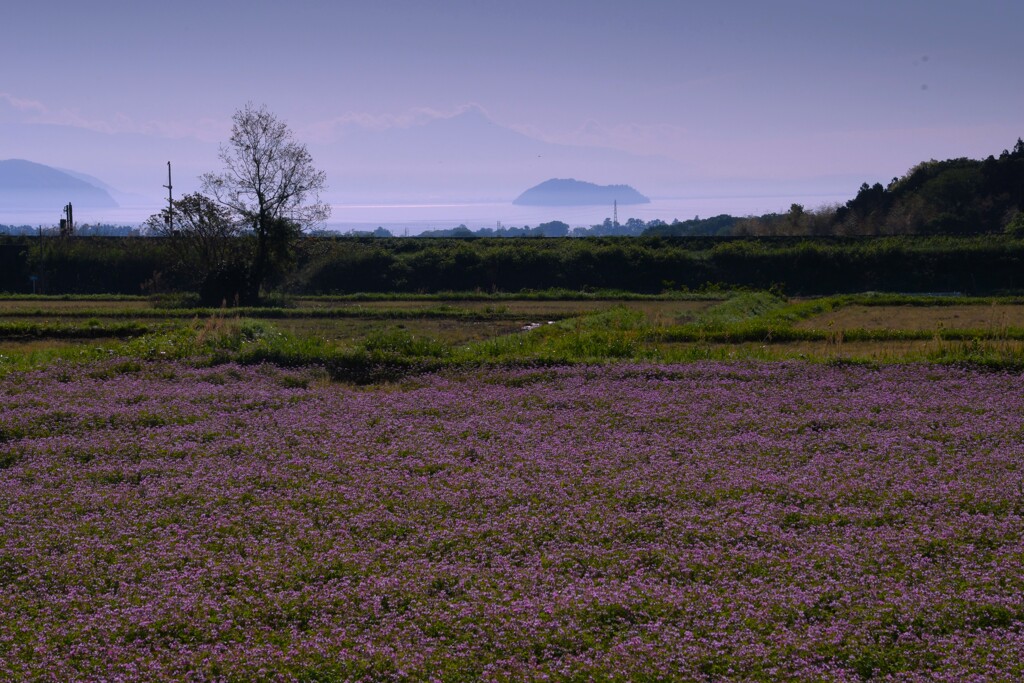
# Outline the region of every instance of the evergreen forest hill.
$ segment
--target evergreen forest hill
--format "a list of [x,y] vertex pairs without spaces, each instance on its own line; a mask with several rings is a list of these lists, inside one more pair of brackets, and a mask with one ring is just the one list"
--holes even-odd
[[1019,138],[1013,149],[980,161],[965,158],[922,162],[884,186],[880,183],[862,184],[856,196],[843,205],[810,212],[795,203],[789,212],[738,221],[730,233],[737,235],[963,235],[1024,230],[1024,142]]

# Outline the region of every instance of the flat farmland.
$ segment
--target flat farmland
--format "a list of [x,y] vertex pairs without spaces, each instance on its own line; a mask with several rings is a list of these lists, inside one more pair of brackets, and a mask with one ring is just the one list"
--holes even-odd
[[[869,296],[792,302],[767,292],[737,292],[710,300],[405,299],[297,302],[291,308],[165,309],[92,298],[0,313],[0,680],[447,681],[589,680],[900,681],[1020,680],[1024,675],[1024,448],[1023,338],[1009,322],[986,328],[941,324],[951,316],[1015,308],[1005,301],[881,303]],[[892,313],[889,327],[806,325],[809,320],[864,312]]]
[[481,342],[521,332],[524,328],[615,310],[633,311],[652,325],[677,324],[692,320],[714,305],[716,300],[642,299],[631,300],[603,299],[569,300],[548,299],[414,298],[296,298],[288,308],[248,309],[188,309],[160,308],[143,299],[53,298],[0,299],[0,347],[9,352],[79,348],[82,337],[107,344],[110,340],[189,327],[199,328],[211,320],[253,319],[261,321],[265,327],[290,336],[319,339],[335,347],[355,347],[370,337],[398,333],[453,346]]
[[72,297],[0,297],[0,315],[73,314],[83,310],[103,312],[139,311],[153,308],[151,302],[145,298],[131,297],[103,298],[99,297]]
[[69,351],[76,349],[86,349],[97,345],[106,346],[117,343],[118,339],[114,337],[100,337],[85,339],[32,338],[21,337],[17,338],[0,340],[0,363],[9,355],[19,355],[27,352],[38,353]]
[[518,332],[534,320],[527,317],[516,320],[475,320],[462,318],[452,319],[440,317],[420,318],[410,317],[397,320],[382,320],[378,318],[347,317],[343,318],[291,318],[274,321],[274,327],[283,332],[301,337],[317,337],[338,345],[352,345],[377,334],[403,333],[418,337],[424,337],[455,345],[482,341]]
[[690,319],[716,304],[714,299],[703,300],[653,299],[625,300],[613,299],[564,300],[552,299],[508,299],[502,298],[493,300],[445,298],[440,300],[432,299],[333,299],[329,297],[307,298],[296,298],[297,307],[313,309],[335,308],[340,309],[399,310],[449,309],[485,313],[504,313],[529,319],[549,317],[572,317],[604,311],[614,307],[620,307],[641,312],[650,319]]
[[845,340],[839,334],[829,339],[814,341],[792,341],[774,342],[769,339],[758,341],[695,343],[649,343],[644,345],[650,357],[671,361],[707,359],[728,360],[784,361],[789,360],[826,362],[840,360],[889,363],[941,361],[948,358],[955,358],[966,350],[981,350],[1004,359],[1024,359],[1024,340],[997,340],[981,342],[956,342],[937,339],[888,339],[875,341]]
[[73,360],[105,353],[184,358],[190,355],[211,355],[221,360],[269,359],[290,364],[320,364],[335,367],[372,364],[403,367],[469,364],[539,362],[740,360],[859,360],[875,362],[963,362],[1012,367],[1024,364],[1024,305],[1015,300],[863,295],[788,301],[768,292],[736,292],[692,297],[553,298],[495,296],[327,297],[296,298],[286,307],[227,309],[159,308],[140,300],[63,299],[0,300],[0,370],[40,352]]
[[804,329],[821,329],[914,330],[969,329],[996,330],[1007,328],[1024,328],[1024,304],[983,304],[955,305],[925,305],[877,306],[851,305],[799,322],[798,327]]
[[1024,673],[1024,467],[1024,402],[1019,375],[920,365],[868,368],[799,363],[615,364],[437,373],[367,388],[329,382],[319,373],[258,366],[131,363],[113,360],[8,374],[0,390],[0,680],[453,681],[585,680],[902,681],[1020,680]]

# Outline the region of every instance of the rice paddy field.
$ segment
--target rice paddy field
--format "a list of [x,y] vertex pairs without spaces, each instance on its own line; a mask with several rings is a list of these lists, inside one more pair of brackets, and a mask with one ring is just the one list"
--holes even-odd
[[159,309],[144,301],[0,301],[0,679],[62,681],[1010,681],[1024,679],[1024,397],[1017,301],[866,296],[789,302],[767,293],[747,292],[701,298],[317,301],[277,309],[230,311]]
[[820,315],[802,322],[801,327],[812,329],[830,325],[844,329],[887,329],[926,330],[955,329],[998,330],[1024,327],[1024,306],[1018,304],[996,303],[986,304],[981,303],[971,305],[959,304],[936,306],[893,306],[889,305],[869,306],[861,304],[846,306],[830,314]]

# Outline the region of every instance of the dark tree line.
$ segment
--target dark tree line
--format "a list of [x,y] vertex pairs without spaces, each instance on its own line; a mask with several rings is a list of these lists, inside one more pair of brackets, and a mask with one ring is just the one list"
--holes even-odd
[[[873,290],[909,292],[959,291],[967,293],[1010,292],[1024,290],[1024,239],[1013,235],[929,236],[814,238],[642,237],[508,239],[392,239],[303,236],[293,247],[294,266],[277,280],[276,290],[298,294],[322,294],[368,292],[519,291],[560,287],[572,290],[614,289],[646,293],[699,288],[709,283],[758,288],[781,287],[790,294],[822,294]],[[41,240],[30,237],[0,237],[0,291],[32,293],[31,275],[44,276],[37,284],[50,294],[81,293],[145,294],[170,291],[189,291],[194,281],[169,266],[177,262],[180,245],[172,238],[113,238],[79,237]],[[253,235],[245,235],[228,244],[231,249],[255,249]]]
[[920,163],[887,185],[863,183],[854,197],[843,205],[810,211],[795,203],[786,214],[773,214],[739,221],[732,229],[734,235],[961,235],[993,233],[1024,229],[1021,216],[1024,211],[1024,142],[1019,138],[1013,149],[980,161],[964,158]]

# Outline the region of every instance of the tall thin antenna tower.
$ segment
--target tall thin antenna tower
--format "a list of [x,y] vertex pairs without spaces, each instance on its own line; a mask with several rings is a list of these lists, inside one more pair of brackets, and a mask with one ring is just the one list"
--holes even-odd
[[173,201],[171,175],[171,162],[167,161],[168,173],[168,183],[164,186],[168,191],[168,213],[166,222],[168,230],[173,230]]
[[617,228],[619,224],[618,220],[617,209],[617,200],[614,200],[613,205],[613,226]]

